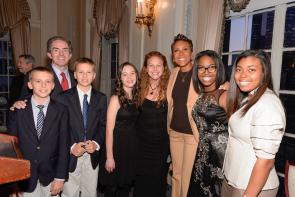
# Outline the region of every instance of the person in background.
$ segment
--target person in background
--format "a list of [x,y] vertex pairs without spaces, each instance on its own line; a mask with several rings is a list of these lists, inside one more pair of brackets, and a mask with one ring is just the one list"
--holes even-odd
[[74,75],[77,81],[77,86],[72,88],[71,89],[60,94],[56,99],[68,107],[69,115],[70,147],[71,145],[69,152],[71,153],[69,167],[69,178],[67,182],[65,182],[64,188],[62,194],[63,197],[80,197],[78,196],[97,197],[97,190],[98,168],[100,146],[103,145],[105,129],[106,119],[107,98],[104,94],[95,90],[91,85],[94,80],[96,75],[95,68],[95,64],[91,59],[85,58],[80,58],[74,62]]
[[137,136],[136,173],[133,197],[164,197],[167,189],[167,180],[168,166],[167,159],[169,152],[169,139],[167,131],[167,108],[166,91],[170,72],[167,63],[166,57],[158,51],[151,51],[145,55],[144,63],[140,73],[139,116],[137,122],[137,129],[136,127]]
[[13,77],[10,88],[10,92],[8,105],[9,107],[13,105],[14,102],[20,100],[18,99],[24,98],[30,95],[31,92],[29,90],[27,84],[29,80],[28,74],[27,73],[35,67],[35,59],[32,55],[28,54],[22,54],[21,56],[20,54],[18,61],[17,68],[19,71],[19,75]]
[[215,51],[207,50],[196,54],[192,77],[195,89],[200,94],[193,108],[192,115],[195,122],[198,128],[200,138],[194,164],[188,193],[187,197],[203,196],[201,197],[210,196],[220,196],[221,186],[223,178],[222,168],[228,136],[227,125],[226,104],[226,97],[227,91],[217,88],[221,85],[225,83],[225,68],[219,55]]
[[171,46],[172,54],[172,59],[176,66],[171,72],[167,88],[168,113],[167,116],[167,126],[170,142],[170,148],[172,163],[172,197],[186,197],[189,185],[194,159],[195,157],[199,139],[199,133],[195,122],[192,117],[192,108],[196,102],[198,95],[193,86],[192,80],[192,71],[193,65],[192,63],[193,47],[192,41],[184,35],[180,34],[174,37],[174,40]]
[[68,177],[69,142],[68,117],[68,112],[65,106],[57,102],[50,98],[50,94],[54,87],[54,79],[52,71],[45,67],[36,67],[30,71],[28,86],[33,91],[33,95],[28,100],[26,109],[18,109],[10,113],[10,119],[8,127],[8,133],[18,137],[19,146],[24,159],[30,160],[31,168],[31,177],[27,180],[21,182],[20,186],[24,197],[57,196],[63,189],[64,182]]
[[273,90],[271,74],[271,65],[269,57],[266,52],[259,50],[248,50],[243,52],[238,56],[233,68],[228,96],[228,101],[227,105],[229,118],[229,136],[223,168],[225,179],[223,182],[221,196],[225,197],[229,196],[256,197],[275,197],[278,191],[279,181],[274,166],[275,156],[279,148],[286,126],[286,119],[284,109],[280,100]]
[[106,145],[103,156],[102,166],[99,172],[99,184],[106,186],[104,197],[128,197],[132,183],[134,182],[135,172],[135,162],[136,140],[136,134],[135,125],[138,114],[138,93],[139,88],[138,73],[135,66],[128,62],[121,64],[119,68],[116,84],[116,90],[114,95],[110,99],[107,112],[106,139]]

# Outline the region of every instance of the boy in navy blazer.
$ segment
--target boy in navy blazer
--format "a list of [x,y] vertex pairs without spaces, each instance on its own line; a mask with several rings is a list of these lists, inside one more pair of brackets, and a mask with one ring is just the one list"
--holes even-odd
[[71,138],[69,153],[70,151],[69,178],[65,185],[62,196],[67,197],[78,197],[81,192],[81,196],[96,197],[99,155],[99,149],[103,142],[105,130],[107,102],[106,96],[102,93],[95,90],[91,85],[94,80],[96,75],[94,62],[90,59],[86,58],[81,58],[74,62],[74,75],[77,81],[77,86],[61,94],[57,98],[60,102],[67,106],[69,111],[70,133]]
[[28,99],[27,106],[25,109],[16,110],[10,114],[10,121],[8,127],[8,131],[13,135],[18,137],[20,149],[24,158],[30,161],[31,165],[31,177],[27,180],[21,183],[20,186],[24,196],[50,196],[58,195],[61,191],[65,181],[68,177],[68,166],[69,154],[68,150],[69,146],[68,117],[68,112],[65,106],[49,98],[54,85],[54,77],[52,72],[50,69],[43,67],[37,67],[30,71],[28,86],[33,91],[33,95]]

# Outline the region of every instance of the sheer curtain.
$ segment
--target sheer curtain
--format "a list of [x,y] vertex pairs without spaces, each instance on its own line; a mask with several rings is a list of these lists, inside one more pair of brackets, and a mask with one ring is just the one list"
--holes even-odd
[[[97,66],[96,84],[96,87],[99,87],[100,83],[101,75],[101,52],[102,36],[109,38],[118,35],[119,31],[119,27],[122,20],[124,10],[128,10],[126,8],[125,0],[95,0],[94,3],[93,17],[92,34],[92,41],[93,39],[92,46],[91,55]],[[125,38],[126,40],[126,33],[124,37],[120,36],[123,42],[121,44],[119,39],[119,45],[126,43]]]
[[13,58],[15,65],[17,64],[18,58],[19,55],[25,53],[30,53],[31,48],[30,37],[30,25],[29,21],[30,15],[30,11],[29,6],[26,0],[0,0],[0,36],[5,34],[8,30],[9,31],[12,44]]
[[221,0],[199,0],[197,12],[198,17],[196,26],[197,30],[196,42],[196,46],[195,48],[196,52],[200,52],[200,51],[209,49],[214,50],[218,52],[220,52],[220,47],[223,29],[224,17],[224,11],[225,1]]

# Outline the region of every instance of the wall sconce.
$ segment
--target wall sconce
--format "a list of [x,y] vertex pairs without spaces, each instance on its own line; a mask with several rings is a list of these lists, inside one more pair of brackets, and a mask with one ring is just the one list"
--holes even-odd
[[141,26],[145,24],[148,28],[149,34],[150,37],[152,32],[152,27],[154,23],[155,19],[154,8],[155,5],[157,0],[137,0],[136,5],[136,18],[135,23]]

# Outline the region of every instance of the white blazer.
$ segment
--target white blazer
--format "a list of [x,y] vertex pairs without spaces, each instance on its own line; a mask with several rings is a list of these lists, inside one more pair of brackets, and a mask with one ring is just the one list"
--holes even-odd
[[[267,89],[258,101],[248,111],[245,116],[241,117],[242,108],[235,112],[229,119],[229,137],[224,163],[223,170],[228,183],[234,187],[240,189],[246,189],[251,175],[251,173],[257,158],[274,159],[280,145],[285,130],[286,122],[284,109],[279,99],[271,90]],[[262,190],[273,189],[279,187],[279,182],[274,166]]]

